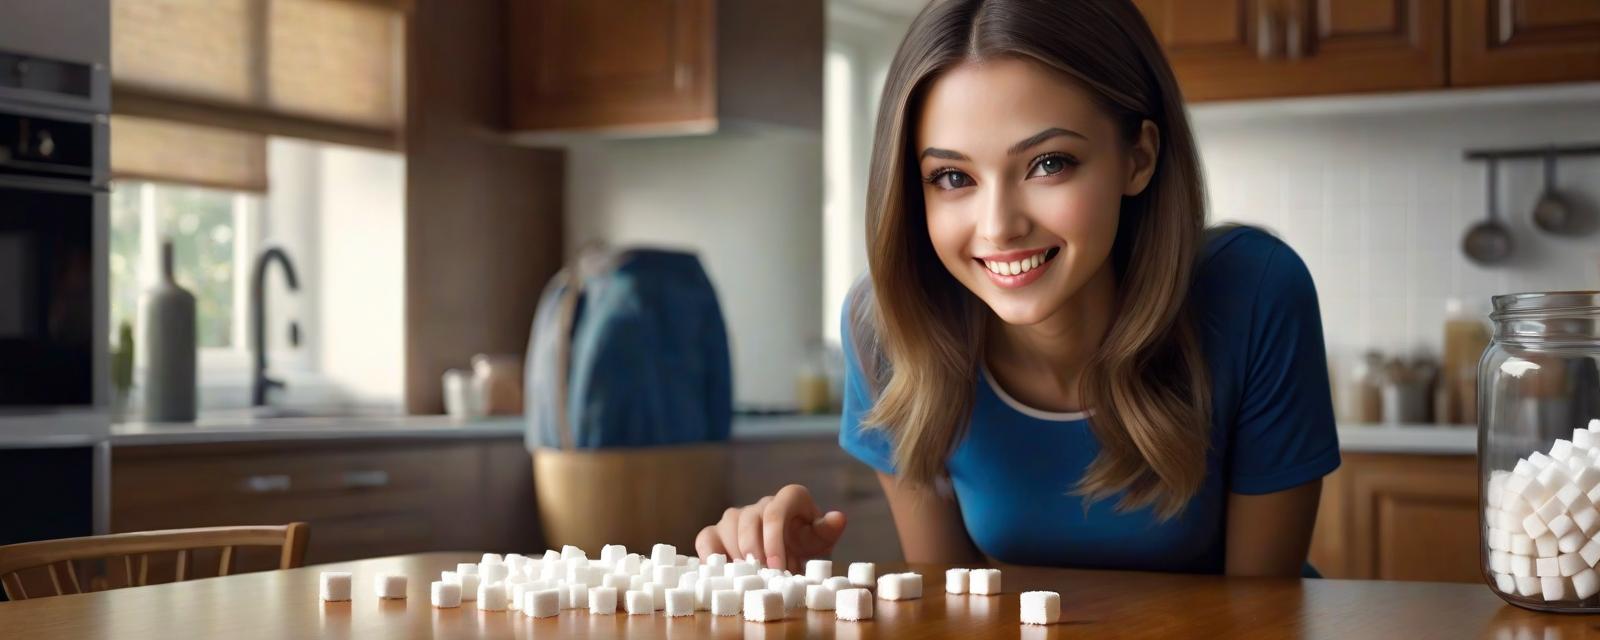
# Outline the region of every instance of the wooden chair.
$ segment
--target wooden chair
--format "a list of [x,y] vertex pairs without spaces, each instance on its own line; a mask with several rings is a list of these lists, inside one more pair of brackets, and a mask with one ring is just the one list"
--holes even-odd
[[[180,529],[126,533],[31,542],[0,546],[0,584],[7,598],[14,600],[29,599],[21,574],[25,570],[46,568],[55,595],[83,593],[74,561],[121,558],[126,586],[145,586],[148,580],[150,553],[176,552],[175,582],[186,580],[191,552],[198,549],[221,548],[218,576],[227,576],[232,569],[235,547],[280,547],[278,569],[302,567],[309,533],[308,524],[296,522],[281,526],[247,526]],[[63,581],[57,566],[63,567],[67,580]],[[134,558],[139,555],[137,575],[134,568]]]

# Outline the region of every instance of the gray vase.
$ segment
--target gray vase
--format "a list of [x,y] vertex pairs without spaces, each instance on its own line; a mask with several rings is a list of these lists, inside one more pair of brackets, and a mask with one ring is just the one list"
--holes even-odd
[[189,422],[196,418],[196,378],[197,360],[196,337],[196,304],[194,296],[176,284],[173,275],[173,245],[169,238],[162,243],[162,275],[160,281],[145,290],[141,300],[143,344],[146,350],[145,419],[154,422]]

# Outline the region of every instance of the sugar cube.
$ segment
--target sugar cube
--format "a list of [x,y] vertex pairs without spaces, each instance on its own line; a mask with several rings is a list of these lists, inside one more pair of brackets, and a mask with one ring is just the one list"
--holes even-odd
[[589,586],[582,584],[577,584],[569,583],[563,587],[566,597],[562,604],[562,608],[567,609],[583,609],[588,608],[588,594]]
[[731,562],[724,565],[724,576],[735,579],[746,576],[752,576],[757,575],[758,567],[744,562]]
[[1030,591],[1021,593],[1020,600],[1020,619],[1022,624],[1046,625],[1058,622],[1060,615],[1060,597],[1058,593],[1050,591]]
[[1549,529],[1551,534],[1559,538],[1565,535],[1569,532],[1575,531],[1577,527],[1571,517],[1563,513],[1548,523]]
[[560,553],[560,557],[564,560],[581,559],[587,559],[586,552],[582,549],[573,545],[564,545]]
[[1573,455],[1574,449],[1573,442],[1565,439],[1557,439],[1553,444],[1549,454],[1551,458],[1560,461],[1565,461]]
[[805,607],[810,610],[823,611],[835,609],[836,591],[825,585],[806,585],[805,590]]
[[507,577],[509,572],[507,567],[502,562],[485,562],[479,564],[478,573],[482,582],[486,583],[503,582]]
[[601,552],[601,561],[614,564],[627,555],[626,547],[622,545],[603,545]]
[[381,573],[375,577],[375,591],[378,598],[383,599],[406,599],[407,576]]
[[741,612],[742,595],[740,591],[730,589],[713,590],[710,596],[710,612],[716,616],[738,616]]
[[696,582],[696,592],[697,610],[709,610],[713,603],[713,595],[716,591],[733,590],[733,579],[719,576],[715,577],[705,577]]
[[1535,451],[1525,458],[1537,469],[1542,470],[1550,465],[1553,460],[1542,452]]
[[1582,570],[1590,567],[1585,563],[1580,555],[1576,553],[1569,553],[1559,556],[1557,559],[1559,570],[1559,575],[1563,577],[1570,577],[1576,574]]
[[1540,558],[1536,560],[1536,568],[1535,575],[1542,577],[1560,577],[1561,575],[1559,559],[1553,558]]
[[1557,576],[1555,577],[1541,577],[1541,595],[1547,602],[1567,599],[1569,579]]
[[484,583],[479,585],[477,596],[477,605],[480,610],[489,611],[502,611],[508,609],[508,595],[503,583],[496,582],[494,583]]
[[1516,587],[1515,577],[1508,574],[1499,573],[1494,574],[1496,587],[1501,593],[1511,594],[1515,593]]
[[1002,593],[1001,571],[997,569],[973,569],[970,576],[970,589],[973,594],[980,595],[998,595]]
[[475,563],[458,563],[457,566],[456,573],[461,574],[473,574],[475,575],[479,573],[479,565]]
[[1530,537],[1538,538],[1545,535],[1548,531],[1548,526],[1537,513],[1528,515],[1522,522],[1522,528]]
[[922,582],[921,575],[911,572],[884,575],[879,578],[877,588],[877,597],[888,600],[905,600],[921,598],[922,593]]
[[697,570],[681,573],[678,579],[677,588],[693,590],[701,577]]
[[430,601],[433,607],[440,608],[455,608],[460,606],[462,601],[461,584],[454,582],[435,581],[431,583]]
[[829,560],[812,559],[814,560],[808,560],[805,566],[805,576],[820,582],[832,577],[833,573],[833,563]]
[[777,591],[781,596],[784,608],[788,610],[794,610],[804,606],[806,590],[808,585],[803,578],[797,577],[780,578],[780,585]]
[[667,616],[672,617],[692,616],[695,612],[694,593],[691,589],[675,588],[665,590],[665,612]]
[[625,608],[628,615],[644,615],[653,614],[656,609],[654,600],[652,596],[649,592],[640,590],[631,590],[625,593]]
[[503,563],[504,561],[503,557],[499,554],[493,553],[484,553],[481,558],[480,563]]
[[629,577],[627,590],[644,590],[645,585],[651,582],[643,575],[634,575]]
[[589,589],[587,597],[589,610],[591,615],[611,615],[616,613],[618,595],[617,588],[608,587],[593,587]]
[[1589,466],[1592,459],[1587,455],[1587,451],[1583,451],[1575,453],[1563,462],[1567,469],[1569,478],[1573,477],[1583,469]]
[[631,576],[638,573],[641,562],[641,557],[639,554],[629,553],[617,561],[613,569],[613,573],[623,576]]
[[848,577],[842,576],[835,576],[823,581],[823,585],[834,591],[839,591],[851,587],[851,583]]
[[526,615],[537,618],[553,617],[559,614],[561,608],[560,603],[560,589],[544,589],[536,591],[526,592],[524,596],[523,611]]
[[1573,530],[1558,540],[1558,551],[1561,553],[1574,553],[1580,550],[1589,540],[1580,530]]
[[1510,573],[1510,555],[1502,551],[1492,551],[1489,555],[1489,566],[1491,571],[1499,573]]
[[766,581],[759,576],[755,575],[750,575],[746,576],[741,576],[733,580],[733,589],[738,591],[742,594],[751,591],[764,589],[766,586]]
[[1498,507],[1502,499],[1502,495],[1504,491],[1504,484],[1509,472],[1503,471],[1492,471],[1490,479],[1487,484],[1486,499],[1488,506],[1493,507]]
[[520,610],[525,600],[525,594],[534,590],[540,590],[547,588],[541,581],[536,583],[524,582],[516,583],[507,585],[508,601],[508,609],[515,611]]
[[664,587],[677,587],[680,573],[680,568],[674,565],[661,565],[657,564],[653,569],[653,574],[652,581]]
[[481,584],[481,576],[475,573],[458,573],[456,577],[458,581],[461,585],[463,601],[475,601]]
[[1513,554],[1510,558],[1510,573],[1518,577],[1529,577],[1535,575],[1535,563],[1533,558],[1529,556]]
[[1502,518],[1512,517],[1519,521],[1524,517],[1534,511],[1534,506],[1520,496],[1508,495],[1504,496],[1499,508],[1501,513]]
[[656,610],[662,610],[665,606],[665,587],[659,583],[649,582],[644,585],[644,592],[650,595]]
[[676,563],[677,553],[676,549],[673,545],[661,544],[655,544],[652,549],[651,560],[653,565],[658,566],[674,566]]
[[702,565],[711,569],[718,569],[727,564],[728,560],[726,555],[719,553],[708,554]]
[[770,581],[774,577],[783,576],[784,571],[772,568],[759,568],[756,574],[761,577],[766,581]]
[[1584,498],[1585,490],[1580,488],[1577,484],[1570,482],[1561,486],[1555,493],[1555,498],[1561,502],[1564,506],[1570,506],[1580,499]]
[[541,555],[541,562],[550,562],[561,559],[561,553],[555,550],[547,550]]
[[[1587,492],[1586,497],[1592,504],[1600,504],[1600,485],[1598,485]],[[1600,447],[1592,450],[1595,451],[1600,452]]]
[[1501,529],[1491,528],[1488,533],[1488,545],[1491,550],[1497,550],[1504,551],[1509,550],[1510,542],[1510,533]]
[[1593,506],[1589,505],[1570,514],[1575,524],[1584,535],[1589,536],[1593,535],[1600,527],[1600,511]]
[[1600,576],[1591,568],[1585,568],[1571,577],[1571,582],[1573,589],[1573,594],[1576,599],[1582,600],[1587,599],[1600,591]]
[[1591,566],[1600,565],[1600,539],[1591,539],[1578,552],[1585,562]]
[[968,586],[969,569],[961,568],[955,568],[946,570],[945,583],[945,589],[947,593],[954,594],[963,594],[967,592]]
[[351,586],[352,574],[348,572],[321,572],[319,582],[319,598],[325,602],[351,601]]
[[781,620],[784,615],[784,603],[782,595],[777,592],[765,589],[755,589],[744,593],[743,602],[743,612],[745,621],[760,622],[767,622]]
[[1535,539],[1536,557],[1549,558],[1554,557],[1559,554],[1559,540],[1555,537],[1547,533]]
[[1535,544],[1532,538],[1522,533],[1513,532],[1510,537],[1510,551],[1515,554],[1527,556],[1531,556],[1535,554]]
[[1524,597],[1530,597],[1539,595],[1541,590],[1541,578],[1530,576],[1516,576],[1517,594]]
[[602,577],[601,586],[615,589],[618,588],[626,589],[629,585],[630,576],[623,576],[615,574],[607,574]]
[[852,588],[839,591],[835,595],[835,601],[836,619],[850,621],[858,621],[869,620],[873,618],[874,611],[873,597],[869,590],[862,588]]
[[847,572],[847,577],[850,584],[859,587],[869,587],[875,583],[875,564],[870,562],[854,562],[849,565]]

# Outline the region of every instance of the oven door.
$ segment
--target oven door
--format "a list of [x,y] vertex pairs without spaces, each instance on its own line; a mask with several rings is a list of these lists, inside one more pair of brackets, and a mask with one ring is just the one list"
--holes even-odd
[[94,403],[96,314],[94,264],[94,213],[101,194],[86,184],[0,175],[0,410],[33,407],[91,407]]

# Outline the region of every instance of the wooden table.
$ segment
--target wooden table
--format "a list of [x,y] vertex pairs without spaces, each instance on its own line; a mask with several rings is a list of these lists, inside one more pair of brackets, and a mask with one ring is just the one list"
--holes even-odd
[[[616,615],[591,617],[586,611],[565,611],[556,618],[534,619],[515,612],[481,612],[471,607],[437,610],[429,606],[428,585],[442,571],[480,558],[476,553],[427,553],[0,604],[0,637],[33,639],[282,638],[704,638],[828,638],[1050,638],[1054,637],[1263,638],[1580,638],[1593,633],[1599,620],[1586,616],[1540,614],[1505,605],[1483,585],[1401,582],[1238,578],[1012,567],[1004,569],[1004,596],[951,596],[943,593],[943,566],[912,565],[925,578],[923,599],[899,602],[875,601],[877,616],[870,622],[838,622],[832,612],[797,611],[783,622],[763,624],[701,612],[690,618]],[[1018,593],[1037,588],[1062,593],[1063,623],[1046,627],[1019,626]],[[326,569],[353,572],[356,592],[353,602],[323,604],[318,601],[318,574]],[[373,596],[373,577],[382,571],[409,575],[408,600],[380,601]],[[880,565],[880,574],[904,565]]]

